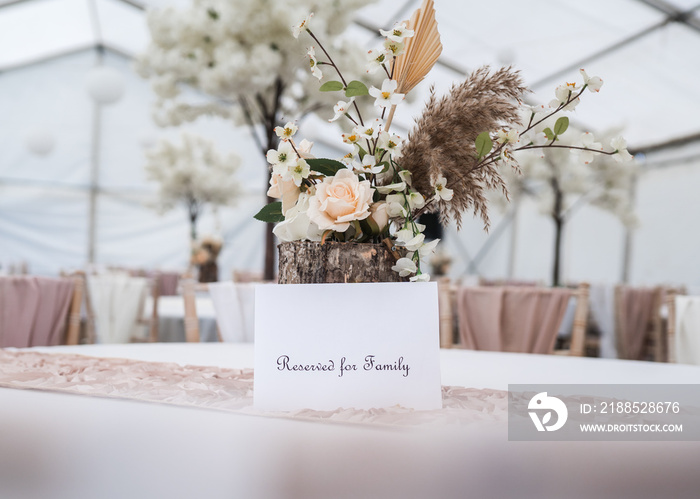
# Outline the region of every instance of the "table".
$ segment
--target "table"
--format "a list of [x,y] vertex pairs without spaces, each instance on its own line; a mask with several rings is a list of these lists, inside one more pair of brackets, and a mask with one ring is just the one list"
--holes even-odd
[[[505,424],[489,422],[457,427],[396,429],[347,424],[328,424],[227,413],[138,402],[0,388],[0,497],[29,499],[179,497],[233,498],[346,498],[382,497],[425,498],[501,497],[538,498],[549,497],[696,498],[700,487],[697,466],[700,450],[699,442],[508,442]],[[700,383],[700,368],[693,366],[653,364],[639,362],[455,350],[441,350],[443,384],[505,389],[508,383],[551,383],[553,373],[561,383]],[[39,350],[229,367],[252,367],[253,346],[249,344],[199,344],[94,345],[44,348]]]

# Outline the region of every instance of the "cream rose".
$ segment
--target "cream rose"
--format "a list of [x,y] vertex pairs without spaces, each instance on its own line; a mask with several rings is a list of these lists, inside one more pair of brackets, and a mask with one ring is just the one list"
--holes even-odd
[[299,197],[300,193],[299,187],[295,185],[293,179],[287,180],[283,180],[281,174],[273,173],[270,180],[270,187],[267,192],[267,195],[272,198],[281,199],[282,203],[282,210],[283,214],[286,214],[288,210],[295,206]]
[[367,180],[359,181],[358,177],[350,170],[339,170],[334,177],[326,177],[323,182],[317,185],[317,190],[314,196],[309,199],[308,217],[322,230],[333,230],[339,232],[345,232],[353,220],[363,220],[370,215],[369,207],[374,191]]
[[387,211],[388,207],[386,202],[381,201],[376,203],[372,204],[370,208],[370,217],[378,226],[380,231],[383,231],[387,227],[389,220],[389,216]]

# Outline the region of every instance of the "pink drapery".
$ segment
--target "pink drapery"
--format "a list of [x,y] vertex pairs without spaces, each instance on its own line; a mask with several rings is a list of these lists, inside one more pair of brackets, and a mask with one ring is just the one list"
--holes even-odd
[[553,289],[526,287],[464,287],[459,290],[457,300],[460,336],[463,344],[467,349],[510,352],[547,354],[552,352],[560,325],[565,314],[568,302],[573,293],[571,289]]
[[645,353],[645,345],[649,324],[653,314],[654,301],[656,290],[652,288],[642,288],[622,287],[619,291],[619,303],[621,318],[618,331],[618,354],[619,358],[631,360],[643,360]]
[[57,279],[33,276],[0,276],[0,347],[52,346],[61,343],[65,334],[66,322],[74,286],[70,279]]

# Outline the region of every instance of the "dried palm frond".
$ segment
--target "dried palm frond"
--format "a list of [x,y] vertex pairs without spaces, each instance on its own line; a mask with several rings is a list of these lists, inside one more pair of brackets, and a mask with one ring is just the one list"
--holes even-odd
[[424,0],[420,8],[415,11],[408,22],[408,29],[414,30],[414,36],[407,39],[403,52],[396,60],[393,71],[393,79],[397,81],[397,92],[405,94],[414,88],[428,73],[437,61],[442,51],[442,47],[436,21],[433,0]]
[[408,140],[402,151],[401,166],[412,173],[414,187],[428,199],[433,196],[433,185],[438,175],[444,175],[447,181],[447,187],[455,191],[451,202],[438,202],[441,221],[446,224],[452,217],[460,228],[463,213],[470,209],[482,219],[487,230],[489,225],[485,190],[500,188],[507,194],[506,186],[498,171],[496,163],[478,162],[474,139],[481,133],[519,124],[520,118],[516,101],[527,91],[518,72],[506,67],[492,73],[487,65],[471,73],[462,84],[453,86],[447,95],[439,99],[435,95],[433,89],[422,115],[409,135]]
[[[422,4],[412,15],[406,27],[414,31],[414,35],[405,42],[404,52],[395,60],[392,77],[397,83],[396,93],[406,94],[424,79],[437,61],[442,51],[442,47],[436,21],[433,0],[423,0]],[[396,107],[393,104],[388,118],[386,127],[387,131],[391,124]]]

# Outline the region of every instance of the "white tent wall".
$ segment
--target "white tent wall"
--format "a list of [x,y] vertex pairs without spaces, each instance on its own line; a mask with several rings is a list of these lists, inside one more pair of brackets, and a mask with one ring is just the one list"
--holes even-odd
[[[0,74],[0,108],[6,111],[0,127],[0,262],[6,266],[28,261],[31,272],[53,274],[66,269],[82,267],[87,261],[92,129],[99,126],[99,148],[98,199],[96,204],[95,265],[185,269],[189,257],[187,216],[184,209],[178,208],[162,216],[154,210],[157,186],[146,181],[144,170],[144,152],[140,144],[161,136],[177,140],[181,130],[156,128],[152,123],[151,107],[154,97],[147,82],[134,73],[130,61],[108,52],[103,56],[103,63],[120,71],[126,79],[126,92],[119,102],[101,108],[98,124],[94,122],[94,105],[85,90],[85,77],[97,61],[96,52],[91,50]],[[221,235],[226,241],[220,264],[222,276],[229,275],[232,268],[262,268],[261,246],[264,226],[251,218],[264,202],[266,176],[263,156],[250,142],[248,129],[235,129],[230,122],[218,119],[202,119],[183,128],[213,140],[221,152],[235,151],[241,158],[241,167],[237,175],[244,192],[235,209],[223,208],[216,214],[207,210],[198,224],[200,234]],[[36,127],[43,127],[55,137],[55,148],[45,157],[34,156],[25,145],[26,134]]]
[[700,209],[700,162],[666,167],[646,171],[639,179],[637,193],[637,208],[641,223],[634,236],[631,279],[633,283],[647,285],[661,283],[700,285],[700,232],[697,228]]

